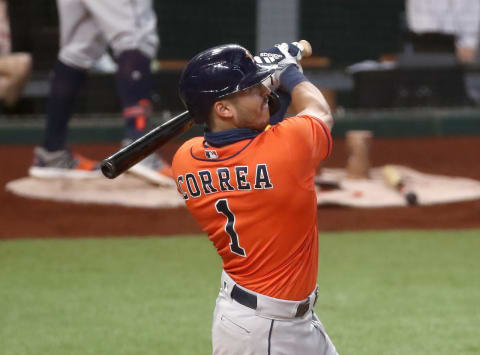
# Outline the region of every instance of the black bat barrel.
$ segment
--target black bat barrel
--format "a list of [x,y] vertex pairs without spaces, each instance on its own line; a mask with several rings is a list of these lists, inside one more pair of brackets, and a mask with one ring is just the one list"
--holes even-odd
[[101,171],[105,177],[112,179],[118,176],[154,152],[172,138],[187,130],[193,123],[193,122],[187,111],[184,112],[152,130],[146,134],[101,162]]

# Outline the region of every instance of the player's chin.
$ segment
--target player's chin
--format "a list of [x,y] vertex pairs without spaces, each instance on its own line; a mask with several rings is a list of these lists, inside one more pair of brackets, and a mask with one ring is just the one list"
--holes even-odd
[[269,118],[270,112],[270,111],[268,103],[268,99],[266,98],[262,103],[260,109],[261,115],[264,116],[268,116]]
[[259,111],[256,116],[257,118],[254,123],[254,127],[252,127],[253,129],[258,130],[260,131],[265,129],[265,128],[269,123],[270,117],[270,113],[268,105],[268,101],[265,106],[262,102],[262,104]]
[[262,129],[263,131],[268,124],[269,124],[270,116],[269,112],[267,110],[266,114],[262,114],[260,120],[259,118],[258,123],[256,129],[261,131]]

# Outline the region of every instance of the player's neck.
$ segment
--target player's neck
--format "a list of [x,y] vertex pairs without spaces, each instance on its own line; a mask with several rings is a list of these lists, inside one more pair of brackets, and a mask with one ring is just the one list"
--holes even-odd
[[214,115],[210,121],[210,123],[209,128],[211,132],[218,132],[239,128],[235,123],[235,120],[231,119],[223,119]]

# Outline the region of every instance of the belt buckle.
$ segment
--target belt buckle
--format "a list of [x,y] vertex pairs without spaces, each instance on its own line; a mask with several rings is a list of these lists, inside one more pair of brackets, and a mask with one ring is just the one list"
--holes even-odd
[[302,317],[308,311],[310,304],[309,299],[307,299],[307,300],[300,304],[299,305],[297,308],[296,314],[295,317]]

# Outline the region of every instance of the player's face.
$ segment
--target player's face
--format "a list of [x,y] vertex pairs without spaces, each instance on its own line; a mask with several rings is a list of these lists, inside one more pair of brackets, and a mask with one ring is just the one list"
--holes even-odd
[[270,94],[270,90],[263,84],[257,84],[257,85],[242,91],[235,94],[234,105],[236,113],[234,119],[237,127],[242,128],[248,128],[256,130],[263,130],[269,123],[270,114],[268,104],[268,95]]

